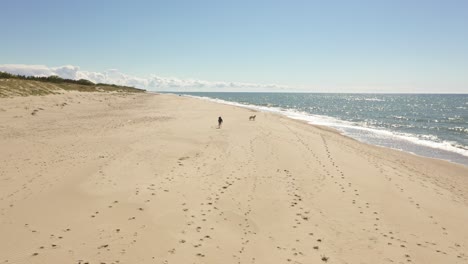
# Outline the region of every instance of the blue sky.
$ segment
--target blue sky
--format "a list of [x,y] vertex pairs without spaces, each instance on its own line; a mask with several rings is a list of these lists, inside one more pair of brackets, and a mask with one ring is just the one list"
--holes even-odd
[[[149,78],[171,78],[174,90],[179,80],[200,80],[203,84],[235,83],[229,87],[234,90],[242,83],[252,84],[249,89],[255,90],[255,84],[267,91],[272,83],[285,90],[349,92],[453,92],[468,93],[468,1],[371,0],[353,1],[169,1],[52,1],[48,0],[34,1],[3,1],[0,11],[0,22],[3,26],[0,44],[0,64],[6,69],[13,64],[16,68],[29,65],[43,65],[49,68],[72,65],[89,77],[89,72],[109,75],[109,69],[117,69],[122,79],[146,80],[146,88],[158,90],[166,87],[149,87]],[[162,82],[152,82],[154,86]],[[214,84],[209,89],[216,89]]]

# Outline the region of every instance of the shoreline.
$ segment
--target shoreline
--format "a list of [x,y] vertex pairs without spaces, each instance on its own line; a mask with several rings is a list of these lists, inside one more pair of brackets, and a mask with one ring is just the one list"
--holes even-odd
[[[231,105],[262,112],[277,114],[288,117],[292,120],[298,120],[310,125],[315,126],[326,127],[336,131],[342,135],[356,140],[362,143],[386,148],[412,154],[420,157],[424,157],[432,159],[447,161],[451,163],[462,165],[468,168],[468,157],[458,152],[437,148],[420,143],[413,142],[407,139],[402,138],[397,140],[404,142],[405,140],[410,144],[407,149],[394,147],[380,143],[374,143],[369,140],[357,138],[344,130],[340,130],[339,126],[335,124],[325,125],[315,123],[302,117],[292,117],[288,110],[284,111],[283,110],[279,111],[273,108],[251,104],[245,104],[237,102],[214,98],[187,94],[180,94],[183,96],[191,97],[227,105]],[[423,154],[424,149],[429,149],[440,153],[441,154],[432,156],[427,154]],[[393,131],[382,130],[375,128],[369,128],[372,130],[383,132],[388,132],[393,133]],[[352,128],[357,130],[364,129],[370,129],[357,126]],[[180,95],[176,93],[166,92],[162,94],[169,94]],[[408,148],[413,146],[413,151]],[[433,143],[442,144],[439,142],[431,142]],[[313,114],[307,113],[308,116]],[[443,154],[446,156],[439,156]]]
[[[468,259],[468,231],[462,228],[468,219],[468,170],[465,166],[418,156],[405,152],[363,143],[325,127],[315,126],[277,114],[258,112],[256,121],[247,120],[252,113],[249,109],[170,94],[115,94],[69,92],[59,95],[0,99],[0,163],[0,263],[314,263],[379,263],[466,263]],[[217,130],[217,116],[223,116],[224,124]]]

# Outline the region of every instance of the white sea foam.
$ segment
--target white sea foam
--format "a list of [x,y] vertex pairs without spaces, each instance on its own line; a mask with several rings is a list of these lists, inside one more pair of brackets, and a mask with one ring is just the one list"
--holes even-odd
[[385,100],[377,98],[354,98],[351,100],[358,101],[370,101],[381,102],[385,102]]

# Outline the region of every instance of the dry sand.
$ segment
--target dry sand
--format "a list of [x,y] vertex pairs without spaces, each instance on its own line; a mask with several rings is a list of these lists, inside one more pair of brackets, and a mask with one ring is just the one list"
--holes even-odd
[[[70,92],[60,95],[0,99],[0,263],[288,263],[468,263],[468,167],[363,144],[326,129],[315,127],[276,115],[257,112],[257,121],[249,121],[250,110],[172,95],[83,93]],[[224,118],[223,128],[216,129],[219,114]]]

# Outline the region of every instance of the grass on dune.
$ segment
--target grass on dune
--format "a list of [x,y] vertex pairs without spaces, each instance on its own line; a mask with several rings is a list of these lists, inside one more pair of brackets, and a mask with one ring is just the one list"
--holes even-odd
[[103,83],[95,84],[85,79],[77,80],[64,79],[57,76],[39,77],[15,75],[3,72],[0,72],[0,97],[29,96],[37,96],[60,93],[64,91],[97,92],[115,92],[134,93],[145,92],[145,90],[132,87],[109,84],[101,84]]

